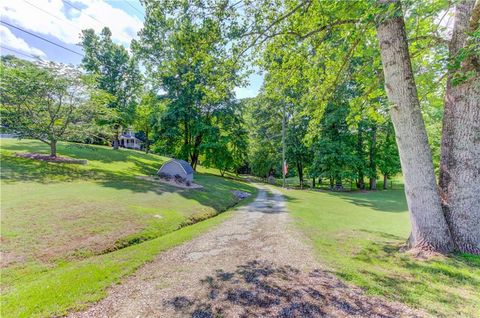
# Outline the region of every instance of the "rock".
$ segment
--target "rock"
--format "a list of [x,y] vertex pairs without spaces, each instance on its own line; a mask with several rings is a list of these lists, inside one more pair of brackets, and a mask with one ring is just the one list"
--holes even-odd
[[235,195],[237,199],[241,200],[249,197],[251,194],[246,192],[235,190],[231,192]]

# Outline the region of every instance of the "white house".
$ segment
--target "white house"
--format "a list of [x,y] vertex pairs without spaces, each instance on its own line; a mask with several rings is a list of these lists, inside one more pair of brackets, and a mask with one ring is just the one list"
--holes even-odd
[[135,133],[133,131],[129,130],[129,131],[122,133],[119,137],[120,147],[132,149],[137,149],[137,150],[141,149],[141,140],[135,137]]
[[183,160],[176,159],[172,159],[163,164],[157,173],[158,175],[163,174],[169,175],[172,176],[179,175],[183,178],[191,182],[193,181],[193,175],[194,171],[190,164],[187,162]]

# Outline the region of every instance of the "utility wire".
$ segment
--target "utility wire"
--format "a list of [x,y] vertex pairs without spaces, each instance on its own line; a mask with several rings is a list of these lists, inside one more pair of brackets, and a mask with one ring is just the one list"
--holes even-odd
[[135,10],[143,16],[145,14],[142,12],[137,8],[131,4],[129,4],[131,3],[127,0],[123,2],[127,3],[126,4]]
[[0,45],[0,47],[6,50],[8,50],[18,54],[24,56],[31,58],[38,59],[38,56],[30,55],[32,54],[27,54],[11,48],[6,47],[2,45]]
[[40,39],[51,44],[64,49],[80,56],[82,56],[84,55],[80,53],[70,49],[64,46],[49,40],[45,38],[28,31],[4,21],[0,21],[1,23],[13,28],[14,28],[28,34]]
[[59,20],[63,22],[67,22],[68,23],[72,26],[78,29],[79,30],[81,30],[81,28],[67,20],[68,19],[63,19],[41,8],[37,6],[26,0],[23,0],[24,2],[37,9]]
[[[70,2],[66,0],[62,0],[64,3],[73,8],[79,11],[80,12],[84,11],[80,8],[74,5]],[[103,23],[99,20],[93,16],[87,13],[86,13],[90,18],[96,21],[102,25],[102,26],[106,24]]]

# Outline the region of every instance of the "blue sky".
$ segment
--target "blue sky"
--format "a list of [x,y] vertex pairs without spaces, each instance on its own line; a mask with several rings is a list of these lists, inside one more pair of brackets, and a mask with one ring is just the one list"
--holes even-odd
[[[49,60],[65,63],[79,64],[82,57],[72,52],[58,47],[12,27],[15,26],[65,47],[75,52],[82,53],[82,49],[78,46],[80,30],[88,28],[92,28],[99,32],[105,25],[111,29],[114,41],[128,48],[130,42],[142,27],[144,16],[144,11],[138,0],[2,0],[0,4],[1,18],[0,31],[1,55],[12,54],[22,58],[31,59],[36,56]],[[237,97],[242,98],[256,96],[264,77],[254,73],[250,78],[250,86],[236,88]]]

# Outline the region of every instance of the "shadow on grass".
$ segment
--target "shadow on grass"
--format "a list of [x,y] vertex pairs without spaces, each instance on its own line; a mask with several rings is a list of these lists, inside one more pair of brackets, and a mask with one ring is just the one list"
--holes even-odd
[[[311,193],[317,193],[320,195],[327,195],[337,197],[347,202],[357,206],[369,208],[379,212],[389,212],[400,213],[405,212],[408,210],[403,190],[389,190],[365,192],[350,192],[346,193],[329,191],[330,190],[320,191],[316,190],[316,191],[306,189],[304,190],[292,190],[295,191],[308,191]],[[285,199],[290,202],[298,202],[298,200],[292,196],[288,196],[288,192],[284,194]]]
[[346,280],[366,289],[370,293],[381,295],[418,307],[427,308],[438,317],[446,317],[450,315],[446,312],[455,312],[459,310],[467,310],[463,314],[468,316],[475,305],[475,301],[471,296],[480,289],[480,257],[469,255],[458,255],[440,256],[426,260],[416,259],[412,256],[399,250],[405,244],[401,238],[385,233],[365,231],[377,235],[376,240],[371,242],[356,253],[352,258],[353,266],[338,267],[336,274]]
[[200,280],[203,287],[200,296],[193,297],[180,294],[166,301],[165,305],[185,316],[206,318],[224,316],[251,317],[304,317],[349,316],[359,315],[363,317],[376,316],[381,313],[381,317],[416,317],[412,314],[407,312],[403,306],[396,304],[389,304],[379,298],[365,297],[359,289],[347,286],[329,272],[317,270],[307,273],[303,273],[299,270],[290,266],[276,266],[272,263],[256,260],[252,260],[236,268],[233,272],[225,271],[221,269],[217,270],[214,276],[207,276]]
[[[231,207],[238,202],[231,190],[236,190],[255,193],[256,189],[249,184],[235,180],[222,178],[209,174],[195,174],[195,181],[205,187],[201,189],[183,189],[153,181],[139,179],[134,175],[125,173],[121,168],[117,171],[103,169],[86,165],[63,164],[46,162],[30,159],[17,157],[11,154],[2,155],[1,179],[5,184],[25,181],[46,184],[59,182],[86,181],[91,181],[106,187],[141,193],[153,192],[159,195],[169,192],[175,192],[188,199],[194,200],[205,206],[211,207],[217,212],[221,212]],[[62,154],[75,158],[107,163],[126,162],[134,166],[133,174],[144,175],[154,175],[164,160],[161,156],[149,155],[140,152],[120,150],[116,151],[103,147],[78,144],[64,144],[58,147]],[[46,146],[34,141],[22,141],[22,143],[9,144],[4,148],[9,151],[45,152]],[[158,164],[152,163],[152,158],[158,157]]]
[[327,194],[332,195],[339,197],[348,202],[358,206],[370,208],[376,211],[383,212],[404,212],[408,210],[403,190],[382,190],[384,191],[362,192],[346,193],[342,193],[326,192]]

